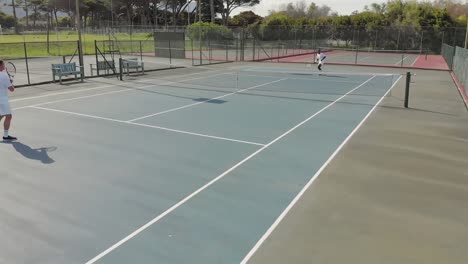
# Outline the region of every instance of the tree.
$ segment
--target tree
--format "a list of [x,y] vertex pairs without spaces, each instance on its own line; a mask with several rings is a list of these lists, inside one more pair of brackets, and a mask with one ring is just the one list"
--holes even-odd
[[253,24],[262,20],[262,17],[258,15],[251,11],[244,11],[230,19],[229,24],[232,26],[245,26]]
[[326,17],[330,16],[331,10],[331,8],[325,5],[319,6],[318,7],[315,3],[311,3],[308,8],[307,11],[307,15],[309,18],[313,18]]
[[277,13],[271,15],[267,18],[265,20],[260,29],[263,35],[263,40],[277,40],[286,39],[290,32],[290,30],[295,21],[290,17],[283,13]]
[[28,0],[16,0],[16,3],[17,7],[22,7],[26,14],[25,18],[26,20],[26,27],[29,27],[29,15],[30,1]]
[[14,25],[15,33],[18,34],[19,34],[18,23],[18,21],[16,11],[16,5],[15,0],[11,0],[11,5],[13,12],[14,21]]
[[0,11],[0,23],[3,27],[7,28],[14,27],[15,23],[14,22],[14,17],[6,14],[1,10]]
[[222,7],[222,11],[221,13],[223,21],[223,24],[226,25],[228,24],[229,17],[232,12],[236,9],[240,7],[244,7],[249,6],[251,7],[256,5],[260,3],[260,0],[216,0],[221,3]]

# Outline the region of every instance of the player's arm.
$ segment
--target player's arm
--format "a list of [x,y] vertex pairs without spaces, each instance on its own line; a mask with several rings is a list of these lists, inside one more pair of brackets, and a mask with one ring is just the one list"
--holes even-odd
[[8,90],[12,92],[14,92],[15,88],[13,84],[12,85],[12,81],[8,78],[8,80],[7,80],[9,87],[8,85]]

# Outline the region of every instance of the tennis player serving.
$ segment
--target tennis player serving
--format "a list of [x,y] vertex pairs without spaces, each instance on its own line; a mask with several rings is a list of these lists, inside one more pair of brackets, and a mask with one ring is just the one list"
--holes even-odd
[[5,116],[4,126],[4,130],[3,141],[12,141],[18,139],[9,135],[9,130],[12,118],[12,114],[11,109],[9,102],[8,91],[13,92],[15,89],[11,82],[9,75],[7,74],[4,61],[0,60],[0,122]]
[[326,55],[323,53],[322,53],[320,49],[319,49],[317,53],[317,58],[316,58],[318,65],[319,72],[320,71],[322,71],[322,67],[324,63],[325,58],[326,60]]

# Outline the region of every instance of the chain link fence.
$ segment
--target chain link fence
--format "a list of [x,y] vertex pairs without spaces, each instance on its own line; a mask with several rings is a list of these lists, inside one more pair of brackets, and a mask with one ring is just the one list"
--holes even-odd
[[468,50],[460,47],[456,47],[455,49],[455,53],[453,61],[453,71],[462,86],[466,96],[468,96],[468,90],[467,92],[468,86]]
[[442,49],[442,55],[446,61],[455,76],[457,80],[459,85],[461,85],[461,91],[468,99],[468,94],[467,90],[468,86],[468,50],[457,46],[455,47],[447,44],[443,44]]
[[4,43],[0,44],[0,57],[4,60],[13,64],[16,69],[14,81],[15,86],[23,86],[27,85],[51,82],[52,80],[52,75],[51,64],[60,63],[75,63],[79,66],[78,41],[70,41],[68,42],[34,42],[12,43]]
[[[364,27],[329,25],[295,25],[285,26],[257,24],[245,27],[227,27],[205,23],[182,27],[119,26],[111,28],[86,28],[83,33],[84,72],[86,76],[106,75],[116,73],[119,58],[126,59],[136,59],[145,63],[145,70],[155,70],[239,61],[258,61],[314,63],[317,50],[326,51],[328,63],[373,65],[397,67],[430,67],[431,59],[439,57],[452,68],[456,45],[464,46],[465,28],[423,28],[390,26],[386,27],[368,26]],[[77,34],[73,28],[56,28],[48,37],[49,41],[29,42],[25,36],[23,43],[4,43],[0,45],[0,57],[18,64],[17,84],[26,85],[51,81],[50,64],[64,62],[78,62],[77,43]],[[161,39],[163,33],[183,34],[183,39]]]

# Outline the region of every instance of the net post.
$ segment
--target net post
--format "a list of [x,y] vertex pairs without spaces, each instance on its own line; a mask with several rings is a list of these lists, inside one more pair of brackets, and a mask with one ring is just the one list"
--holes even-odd
[[407,72],[406,75],[406,80],[405,93],[405,97],[404,106],[405,108],[409,108],[409,94],[410,90],[411,76],[411,72]]
[[119,77],[120,81],[123,81],[123,62],[122,58],[119,58]]
[[401,66],[402,67],[404,66],[404,62],[403,64],[404,60],[404,53],[402,53]]

